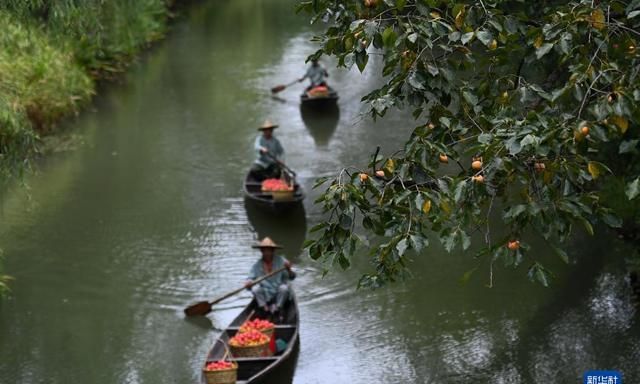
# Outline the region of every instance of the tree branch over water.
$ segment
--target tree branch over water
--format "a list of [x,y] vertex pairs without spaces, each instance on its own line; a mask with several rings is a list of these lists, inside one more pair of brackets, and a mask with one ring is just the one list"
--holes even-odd
[[[325,33],[315,39],[322,44],[317,54],[336,55],[340,66],[357,66],[361,72],[367,65],[369,55],[382,53],[386,84],[364,97],[372,118],[382,118],[390,108],[411,108],[417,124],[402,151],[381,160],[381,170],[376,158],[359,172],[343,173],[337,178],[320,180],[329,186],[317,202],[334,215],[314,229],[319,235],[306,243],[311,257],[347,268],[359,247],[368,249],[374,270],[360,279],[360,286],[376,287],[407,275],[410,254],[427,258],[430,234],[435,234],[448,252],[470,249],[474,230],[486,225],[485,235],[507,233],[501,237],[478,242],[477,259],[485,260],[491,272],[496,261],[511,269],[526,264],[529,278],[547,286],[553,274],[529,251],[528,237],[537,232],[564,262],[569,262],[563,246],[578,226],[593,235],[597,223],[619,229],[630,216],[614,206],[624,188],[624,200],[635,205],[640,191],[639,143],[640,99],[639,53],[636,40],[640,31],[640,5],[636,2],[603,1],[543,2],[491,2],[473,1],[465,4],[443,0],[391,0],[341,1],[301,1],[299,8],[329,22]],[[361,230],[345,225],[340,219],[359,211]],[[502,229],[490,232],[489,216],[496,206],[504,207],[498,220],[491,221]],[[623,187],[613,192],[608,187],[616,179]],[[382,178],[373,177],[378,170],[385,172]],[[447,162],[456,158],[457,169]]]

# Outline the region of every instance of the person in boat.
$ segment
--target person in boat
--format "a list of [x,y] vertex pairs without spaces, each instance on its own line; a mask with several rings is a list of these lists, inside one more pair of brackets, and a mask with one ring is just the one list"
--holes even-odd
[[[260,249],[261,253],[261,258],[251,267],[247,281],[245,285],[253,294],[261,311],[263,316],[271,315],[281,320],[283,314],[281,310],[289,298],[291,289],[290,285],[290,281],[295,279],[296,275],[292,269],[291,264],[287,259],[279,255],[275,255],[275,250],[282,248],[274,242],[268,236],[261,241],[251,247]],[[252,281],[283,267],[287,269],[269,278],[264,280],[257,284],[250,287],[249,286]]]
[[329,76],[325,68],[320,65],[317,58],[311,59],[311,64],[307,70],[304,76],[297,81],[302,82],[307,77],[310,81],[310,85],[307,87],[307,91],[319,86],[328,87],[324,79]]
[[284,155],[284,150],[279,140],[273,134],[273,130],[279,126],[267,119],[258,129],[262,133],[255,139],[254,148],[257,153],[257,157],[252,166],[250,171],[251,177],[258,181],[262,181],[269,178],[279,178],[281,174],[280,162],[282,162]]

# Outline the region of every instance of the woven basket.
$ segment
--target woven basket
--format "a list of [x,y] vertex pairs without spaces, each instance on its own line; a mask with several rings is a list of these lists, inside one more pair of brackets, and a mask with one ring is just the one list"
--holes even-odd
[[274,201],[289,201],[293,199],[294,192],[295,191],[292,190],[288,191],[270,191],[271,194]]
[[237,380],[237,373],[238,365],[234,362],[232,368],[221,370],[210,371],[203,369],[203,373],[206,379],[207,384],[235,384]]
[[329,95],[329,90],[325,88],[323,89],[318,89],[314,88],[307,92],[308,97],[311,98],[328,97]]
[[269,348],[269,340],[261,344],[253,346],[230,346],[232,357],[262,357],[271,356],[271,352]]

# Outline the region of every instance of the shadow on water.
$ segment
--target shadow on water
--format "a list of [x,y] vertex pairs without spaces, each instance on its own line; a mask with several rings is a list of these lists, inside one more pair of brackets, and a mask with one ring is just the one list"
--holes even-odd
[[300,252],[306,233],[306,213],[302,204],[296,206],[286,211],[280,212],[276,212],[258,204],[251,200],[245,198],[245,206],[249,222],[256,233],[258,238],[261,239],[268,236],[283,247],[283,253],[290,259],[295,259]]
[[326,147],[335,131],[340,117],[340,111],[337,104],[330,104],[317,107],[300,104],[300,110],[302,119],[317,147]]

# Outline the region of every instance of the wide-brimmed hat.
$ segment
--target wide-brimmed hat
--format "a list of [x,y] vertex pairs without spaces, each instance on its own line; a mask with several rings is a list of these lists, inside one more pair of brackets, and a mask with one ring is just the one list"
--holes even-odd
[[273,129],[277,128],[280,125],[272,123],[268,118],[258,129],[258,130]]
[[281,246],[276,244],[271,238],[267,237],[266,236],[263,240],[251,246],[254,248],[282,248]]

